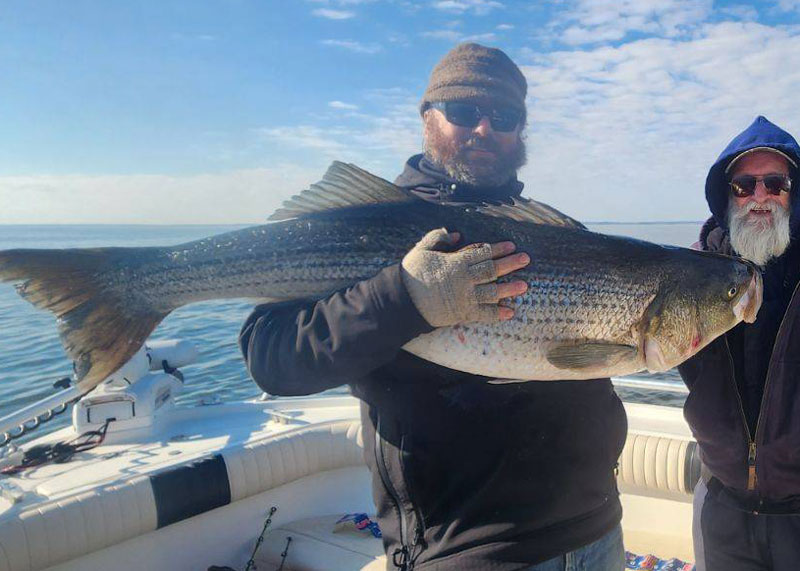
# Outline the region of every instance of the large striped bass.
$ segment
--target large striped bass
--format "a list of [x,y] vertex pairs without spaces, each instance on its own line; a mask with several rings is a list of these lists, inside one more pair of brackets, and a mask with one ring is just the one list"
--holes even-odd
[[73,360],[80,389],[92,388],[130,359],[165,316],[185,303],[224,298],[254,298],[264,300],[317,299],[372,276],[388,265],[397,264],[423,235],[440,226],[461,233],[467,243],[511,240],[532,262],[512,275],[529,283],[526,294],[507,302],[516,309],[513,320],[494,323],[472,323],[437,329],[406,344],[405,349],[425,359],[452,368],[491,377],[522,380],[584,379],[670,369],[743,320],[753,322],[761,303],[761,275],[753,265],[740,259],[593,233],[574,220],[545,205],[532,201],[483,206],[430,203],[352,165],[334,163],[321,181],[290,200],[266,224],[171,247],[29,250],[0,251],[0,280],[16,282],[19,293],[36,306],[55,313],[64,349]]

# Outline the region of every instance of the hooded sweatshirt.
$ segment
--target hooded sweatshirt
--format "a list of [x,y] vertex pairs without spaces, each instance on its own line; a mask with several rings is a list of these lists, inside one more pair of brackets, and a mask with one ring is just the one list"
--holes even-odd
[[[266,392],[278,395],[308,394],[347,383],[362,403],[364,456],[372,474],[373,494],[391,568],[438,570],[516,570],[595,542],[619,524],[621,511],[614,470],[626,436],[626,414],[609,380],[490,384],[491,379],[440,366],[401,350],[403,343],[432,328],[421,317],[402,284],[399,266],[391,266],[372,278],[322,300],[259,306],[243,326],[240,342],[251,375]],[[523,185],[514,179],[501,188],[480,189],[459,185],[419,156],[411,157],[397,182],[424,199],[444,202],[503,201],[519,196]]]
[[[787,251],[761,269],[764,283],[764,299],[754,324],[741,323],[678,368],[690,391],[683,411],[700,446],[701,457],[713,476],[726,486],[741,493],[746,502],[779,502],[790,496],[800,494],[800,393],[795,387],[800,381],[796,362],[800,354],[800,312],[800,302],[794,294],[800,275],[800,250],[794,238]],[[711,168],[707,178],[705,192],[712,215],[701,231],[700,242],[703,249],[733,254],[728,234],[727,213],[730,194],[726,170],[731,161],[742,153],[760,147],[778,149],[796,163],[800,165],[800,148],[793,137],[760,115],[749,127],[731,141]],[[790,224],[793,235],[797,235],[800,203],[793,188],[790,192]],[[790,167],[790,174],[797,185],[797,170]]]

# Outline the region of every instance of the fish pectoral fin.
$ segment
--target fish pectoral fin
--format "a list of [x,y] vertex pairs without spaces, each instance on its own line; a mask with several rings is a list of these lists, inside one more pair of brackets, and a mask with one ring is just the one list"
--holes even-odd
[[630,345],[596,342],[577,342],[579,343],[562,344],[551,348],[546,355],[548,361],[554,366],[560,369],[571,370],[577,370],[612,366],[623,360],[635,357],[638,351],[636,347]]
[[269,217],[269,221],[278,221],[301,217],[317,213],[357,206],[408,202],[418,199],[401,188],[352,164],[334,161],[328,169],[322,180],[284,202],[282,206]]
[[546,204],[534,200],[521,197],[511,199],[511,204],[487,205],[481,205],[478,209],[481,213],[495,217],[546,225],[574,228],[587,229],[582,223]]

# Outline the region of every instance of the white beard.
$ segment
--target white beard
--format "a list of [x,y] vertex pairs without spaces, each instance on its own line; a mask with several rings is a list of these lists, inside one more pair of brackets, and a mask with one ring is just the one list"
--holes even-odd
[[[729,200],[728,213],[728,221],[731,245],[736,253],[762,267],[766,265],[768,261],[783,254],[789,245],[791,239],[789,210],[772,201],[759,205],[754,202],[748,202],[744,207],[738,207],[733,200]],[[756,207],[770,210],[773,214],[768,218],[762,221],[754,216],[749,216],[749,212]]]

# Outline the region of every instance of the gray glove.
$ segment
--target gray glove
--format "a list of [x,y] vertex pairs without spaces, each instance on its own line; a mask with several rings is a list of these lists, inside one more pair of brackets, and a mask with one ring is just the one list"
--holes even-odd
[[435,249],[452,245],[447,230],[443,228],[429,232],[403,259],[401,263],[403,281],[417,309],[431,326],[442,327],[475,321],[492,322],[500,320],[498,303],[497,286],[494,282],[497,278],[495,263],[492,259],[492,249],[490,244],[472,244],[454,252],[442,252]]

